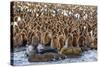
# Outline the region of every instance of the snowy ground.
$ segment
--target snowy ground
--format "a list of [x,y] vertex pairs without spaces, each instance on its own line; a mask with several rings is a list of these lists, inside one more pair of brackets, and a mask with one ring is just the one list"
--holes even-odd
[[58,61],[46,62],[40,62],[36,63],[38,62],[34,62],[32,63],[28,62],[27,58],[25,56],[25,48],[22,48],[18,50],[16,48],[15,52],[11,55],[14,55],[13,58],[11,58],[14,62],[15,67],[16,66],[23,65],[36,65],[49,64],[53,64],[66,63],[72,63],[76,62],[74,63],[81,62],[88,62],[97,61],[97,51],[95,50],[89,50],[85,52],[82,53],[82,56],[75,58],[69,58],[62,60]]

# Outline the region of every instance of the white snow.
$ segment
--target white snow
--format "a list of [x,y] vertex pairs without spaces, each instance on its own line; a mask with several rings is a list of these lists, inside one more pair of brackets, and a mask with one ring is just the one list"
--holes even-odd
[[22,65],[20,66],[25,65],[38,65],[42,64],[40,65],[45,64],[55,64],[68,63],[73,63],[86,62],[90,62],[97,61],[97,51],[95,50],[89,50],[82,53],[82,56],[75,58],[67,58],[63,60],[58,61],[46,62],[34,62],[32,63],[28,62],[28,60],[26,56],[25,55],[25,50],[21,51],[18,51],[13,53],[14,57],[12,59],[14,60],[14,64],[15,66],[19,66]]

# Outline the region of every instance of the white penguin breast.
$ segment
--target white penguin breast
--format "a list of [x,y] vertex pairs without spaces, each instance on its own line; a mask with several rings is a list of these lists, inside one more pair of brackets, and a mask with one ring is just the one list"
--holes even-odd
[[38,50],[44,49],[45,48],[41,45],[43,44],[39,44],[37,47]]
[[68,38],[65,42],[64,48],[67,48],[68,46]]
[[17,21],[21,21],[21,17],[18,17]]
[[14,26],[18,26],[17,22],[14,22],[13,26],[14,24]]
[[32,45],[29,45],[28,47],[27,45],[26,52],[27,53],[29,54],[33,49]]

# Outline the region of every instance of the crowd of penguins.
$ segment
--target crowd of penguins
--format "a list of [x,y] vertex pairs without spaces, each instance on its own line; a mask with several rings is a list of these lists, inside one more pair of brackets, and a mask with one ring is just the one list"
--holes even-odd
[[[41,52],[42,49],[46,50],[47,49],[53,51],[58,52],[62,54],[66,52],[66,50],[71,49],[77,48],[76,51],[79,49],[80,50],[85,51],[83,50],[93,49],[97,49],[97,11],[96,13],[97,7],[95,6],[77,5],[72,5],[68,4],[68,5],[63,4],[59,4],[53,3],[55,4],[47,3],[41,3],[23,2],[13,2],[12,11],[11,15],[12,13],[11,20],[12,18],[11,24],[12,28],[12,32],[13,48],[17,48],[25,46],[27,46],[28,49],[29,47],[28,51],[32,51],[30,50],[33,49],[37,50]],[[33,47],[30,47],[31,46]]]

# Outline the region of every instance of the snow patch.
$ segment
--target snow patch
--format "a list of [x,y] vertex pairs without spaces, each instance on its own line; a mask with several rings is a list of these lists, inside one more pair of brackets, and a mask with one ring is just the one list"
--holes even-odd
[[14,54],[13,58],[10,58],[14,60],[14,64],[15,66],[22,65],[33,65],[46,64],[57,64],[66,63],[70,63],[75,62],[73,63],[84,62],[88,62],[97,61],[97,51],[95,50],[89,50],[82,53],[82,56],[81,56],[77,58],[67,58],[63,60],[58,61],[46,62],[37,62],[39,63],[35,62],[31,62],[33,63],[28,62],[28,60],[26,56],[25,55],[25,50],[21,50],[23,51],[20,51],[12,53],[13,56]]

